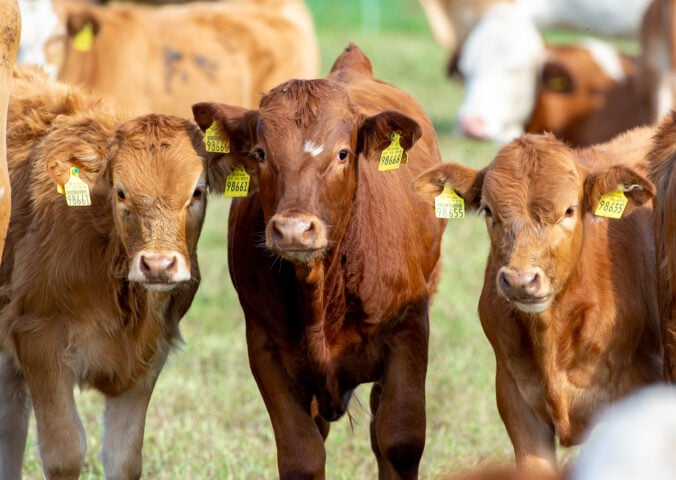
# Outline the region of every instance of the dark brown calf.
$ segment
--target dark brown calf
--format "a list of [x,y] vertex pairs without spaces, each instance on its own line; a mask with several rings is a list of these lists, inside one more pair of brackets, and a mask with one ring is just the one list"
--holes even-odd
[[[17,478],[20,474],[31,400],[35,411],[40,453],[47,479],[77,479],[84,462],[86,441],[73,396],[74,386],[94,387],[105,395],[104,431],[102,457],[106,478],[135,479],[141,475],[141,453],[146,410],[157,378],[172,346],[180,337],[178,323],[190,305],[199,283],[196,248],[206,205],[206,163],[201,131],[190,122],[170,116],[150,115],[123,122],[99,100],[71,87],[50,82],[35,72],[14,79],[9,113],[8,154],[14,197],[11,221],[0,277],[1,287],[0,337],[3,351],[0,355],[0,455],[3,478]],[[69,206],[56,188],[75,176],[75,169],[90,191],[91,206]]]
[[[430,120],[411,96],[373,78],[371,62],[353,44],[337,59],[327,79],[285,82],[263,96],[258,110],[247,111],[226,105],[204,103],[193,106],[197,123],[206,130],[214,120],[233,153],[214,159],[226,172],[241,163],[253,177],[249,197],[232,202],[229,224],[229,267],[246,317],[248,350],[251,368],[269,412],[276,440],[280,478],[325,478],[324,440],[331,422],[345,413],[353,389],[361,383],[375,382],[371,393],[371,441],[382,478],[416,478],[425,440],[425,385],[428,339],[428,308],[437,281],[440,244],[444,224],[410,188],[411,178],[440,161],[437,140]],[[381,154],[396,133],[409,161],[393,171],[377,171]]]
[[[564,447],[578,443],[594,415],[603,407],[638,387],[659,380],[662,368],[650,200],[655,188],[643,175],[653,131],[639,128],[607,144],[583,150],[572,150],[550,135],[525,135],[502,148],[490,165],[479,171],[449,163],[430,170],[416,180],[417,189],[430,199],[439,194],[446,182],[464,198],[468,209],[484,211],[491,244],[479,306],[480,320],[497,358],[496,388],[498,408],[514,447],[517,464],[530,472],[554,473],[556,437]],[[614,205],[601,195],[620,189],[629,202],[620,220],[596,217],[597,205]]]
[[676,382],[676,166],[676,113],[672,112],[659,123],[655,139],[654,146],[649,155],[650,169],[650,177],[656,187],[657,192],[654,204],[654,219],[656,252],[657,256],[659,294],[663,341],[665,349],[665,375],[671,382]]

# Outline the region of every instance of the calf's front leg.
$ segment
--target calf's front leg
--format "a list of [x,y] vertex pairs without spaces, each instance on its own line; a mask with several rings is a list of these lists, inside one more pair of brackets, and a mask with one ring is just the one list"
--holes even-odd
[[0,477],[4,480],[17,480],[21,478],[22,465],[27,435],[30,410],[30,403],[28,391],[23,377],[10,354],[0,353]]

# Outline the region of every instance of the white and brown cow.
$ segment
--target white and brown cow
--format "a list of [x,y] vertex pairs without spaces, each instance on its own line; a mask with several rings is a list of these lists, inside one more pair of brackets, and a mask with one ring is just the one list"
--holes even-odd
[[[176,117],[153,114],[128,120],[118,117],[106,103],[73,87],[53,83],[37,70],[19,73],[13,80],[8,133],[8,159],[14,195],[10,227],[0,273],[1,299],[0,322],[0,477],[19,478],[31,404],[35,412],[40,452],[45,476],[49,479],[77,479],[84,464],[86,441],[73,396],[75,386],[93,387],[105,395],[102,459],[106,478],[135,479],[141,475],[141,457],[146,410],[157,378],[173,345],[180,339],[178,324],[190,305],[200,280],[195,250],[204,217],[207,179],[203,135],[193,123]],[[57,192],[57,185],[65,189],[66,196]]]

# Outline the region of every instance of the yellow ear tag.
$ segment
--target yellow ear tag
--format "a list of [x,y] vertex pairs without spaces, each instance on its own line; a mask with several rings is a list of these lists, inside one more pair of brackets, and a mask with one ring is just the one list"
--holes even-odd
[[70,167],[70,177],[63,187],[66,195],[66,202],[68,206],[87,206],[91,205],[91,199],[88,185],[79,178],[79,169],[75,167]]
[[213,121],[210,127],[205,130],[205,136],[206,152],[226,153],[230,153],[230,149],[228,140],[222,138],[217,129],[215,120]]
[[76,33],[74,37],[72,42],[72,46],[74,50],[82,52],[86,52],[90,51],[93,45],[94,39],[94,35],[93,26],[91,23],[87,23],[81,30]]
[[437,218],[460,219],[465,218],[465,208],[464,199],[455,192],[448,183],[445,183],[443,190],[439,195],[435,197],[435,212]]
[[390,145],[383,150],[381,154],[378,170],[383,171],[398,169],[401,163],[406,163],[406,160],[402,161],[402,158],[405,156],[403,147],[401,147],[399,143],[400,135],[397,133],[392,133],[391,136],[392,141]]
[[238,165],[231,174],[226,177],[226,185],[224,195],[226,197],[246,197],[248,194],[250,179],[250,175],[247,173],[242,165]]
[[621,218],[628,201],[623,191],[619,189],[605,194],[601,196],[600,200],[595,212],[597,216],[617,219]]

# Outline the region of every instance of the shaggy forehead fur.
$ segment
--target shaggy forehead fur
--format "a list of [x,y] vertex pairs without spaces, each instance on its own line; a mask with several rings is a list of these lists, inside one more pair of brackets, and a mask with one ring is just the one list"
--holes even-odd
[[573,151],[550,135],[526,135],[512,142],[500,151],[487,172],[482,193],[484,200],[494,212],[499,213],[504,219],[525,216],[538,223],[553,221],[579,196],[582,188],[582,180],[575,156]]

